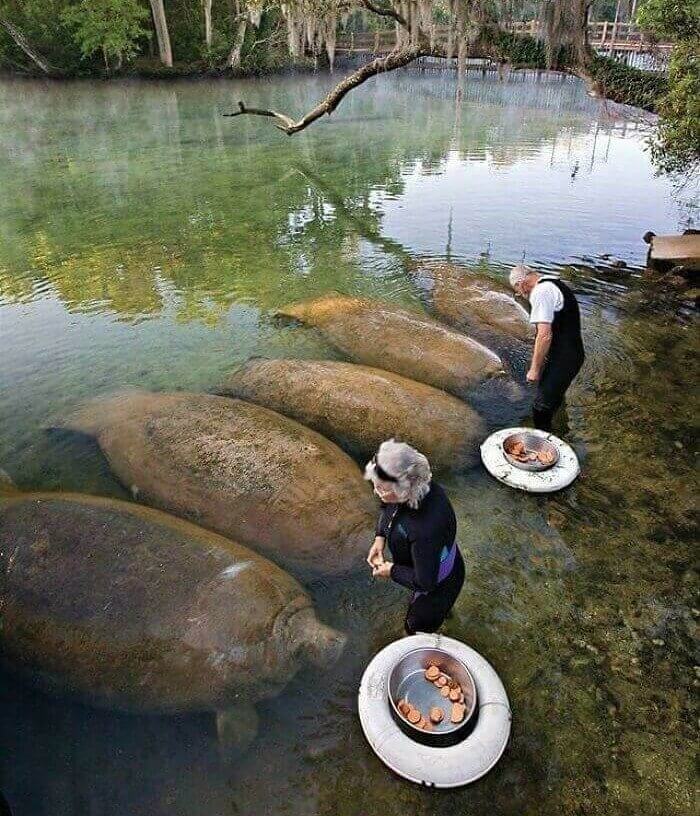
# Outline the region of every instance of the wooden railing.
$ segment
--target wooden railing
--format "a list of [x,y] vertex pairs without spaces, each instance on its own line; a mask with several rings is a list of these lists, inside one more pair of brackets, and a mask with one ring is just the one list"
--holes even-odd
[[[625,51],[633,50],[640,51],[656,49],[663,51],[670,50],[671,44],[657,43],[652,46],[645,38],[643,32],[635,25],[625,22],[615,23],[604,21],[589,23],[589,42],[596,50]],[[380,54],[390,51],[395,47],[395,34],[393,28],[381,31],[352,34],[338,39],[336,50],[341,53],[368,52]],[[540,33],[540,20],[512,22],[509,27],[511,31],[536,36]],[[437,29],[436,38],[440,41],[447,41],[448,29],[442,27]]]

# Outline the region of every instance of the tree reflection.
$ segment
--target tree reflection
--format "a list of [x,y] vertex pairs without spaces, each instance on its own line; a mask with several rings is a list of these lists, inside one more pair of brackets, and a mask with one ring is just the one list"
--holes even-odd
[[[566,132],[586,133],[589,120],[581,115],[581,94],[566,83],[519,85],[514,90],[494,83],[473,82],[455,113],[452,82],[419,80],[407,74],[350,98],[341,116],[294,140],[283,140],[263,124],[247,120],[232,130],[219,114],[229,93],[224,84],[174,86],[149,83],[51,85],[6,83],[0,87],[0,150],[6,159],[0,166],[0,184],[6,192],[1,208],[0,299],[12,303],[54,294],[71,311],[108,311],[129,322],[163,312],[162,282],[172,287],[178,320],[216,322],[234,301],[269,307],[296,297],[335,288],[339,278],[364,290],[372,286],[363,274],[358,235],[375,237],[377,245],[392,254],[409,255],[401,246],[382,236],[381,215],[373,203],[378,195],[401,196],[407,171],[441,175],[450,159],[510,165],[526,159]],[[284,95],[284,107],[305,109],[326,79],[253,84],[261,105],[273,105]],[[367,128],[372,129],[372,150],[365,150]],[[353,218],[338,218],[338,201]]]

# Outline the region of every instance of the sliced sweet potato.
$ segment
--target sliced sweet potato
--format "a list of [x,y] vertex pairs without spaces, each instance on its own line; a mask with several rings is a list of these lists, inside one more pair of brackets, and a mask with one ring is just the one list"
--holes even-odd
[[444,718],[444,712],[442,708],[438,707],[431,707],[429,714],[430,721],[436,724],[440,723]]
[[451,723],[457,724],[463,721],[465,716],[466,710],[466,706],[459,702],[455,702],[452,706],[451,715]]
[[430,665],[425,672],[425,676],[428,681],[434,681],[440,676],[440,672],[439,668],[435,665]]

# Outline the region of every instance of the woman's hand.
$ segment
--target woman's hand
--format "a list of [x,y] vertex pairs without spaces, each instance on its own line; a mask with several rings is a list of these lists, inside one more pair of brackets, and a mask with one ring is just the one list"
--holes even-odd
[[384,562],[384,554],[385,538],[381,536],[377,536],[374,541],[370,549],[366,560],[369,566],[373,568]]
[[391,576],[391,570],[393,563],[389,561],[384,561],[373,568],[373,577],[378,578],[389,579]]

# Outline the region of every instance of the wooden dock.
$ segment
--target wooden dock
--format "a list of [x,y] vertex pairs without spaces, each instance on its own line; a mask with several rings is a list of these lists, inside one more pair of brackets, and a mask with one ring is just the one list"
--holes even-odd
[[[663,57],[668,56],[673,45],[666,43],[650,43],[641,30],[633,24],[620,22],[614,23],[605,21],[589,23],[589,42],[594,49],[603,54],[616,55],[626,52],[647,53]],[[362,54],[383,55],[394,49],[396,45],[395,33],[393,28],[381,31],[354,33],[337,38],[336,54]],[[541,36],[541,22],[537,20],[515,21],[508,28],[515,33],[525,34],[535,37]],[[437,27],[436,36],[437,42],[447,42],[449,30],[445,27]]]
[[664,235],[658,236],[652,233],[647,233],[643,239],[650,245],[647,257],[647,266],[658,271],[667,271],[675,267],[681,267],[685,270],[692,271],[700,271],[700,233],[694,233],[690,232],[682,235]]

